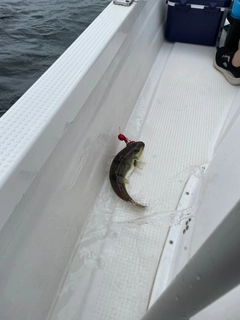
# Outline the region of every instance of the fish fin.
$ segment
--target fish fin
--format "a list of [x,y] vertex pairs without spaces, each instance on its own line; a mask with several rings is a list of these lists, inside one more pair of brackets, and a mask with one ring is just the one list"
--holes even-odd
[[145,162],[141,162],[141,161],[134,160],[134,166],[141,170],[143,169],[146,164]]
[[117,179],[115,180],[119,183],[126,184],[129,184],[129,181],[124,177],[117,175],[116,174]]
[[128,179],[124,178],[123,179],[123,183],[125,184],[129,184],[129,183]]

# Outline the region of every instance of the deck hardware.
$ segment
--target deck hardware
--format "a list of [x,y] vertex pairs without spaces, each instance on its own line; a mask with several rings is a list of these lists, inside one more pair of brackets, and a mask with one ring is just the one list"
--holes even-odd
[[115,0],[112,2],[116,5],[129,6],[135,1],[133,0]]
[[[189,319],[234,288],[238,286],[240,282],[240,274],[239,272],[240,258],[239,244],[240,240],[240,200],[235,207],[228,213],[224,219],[195,253],[188,262],[171,282],[152,306],[151,306],[142,320],[157,319],[179,320],[183,319]],[[176,301],[173,297],[177,295],[181,297],[181,301]],[[182,317],[183,313],[187,316]],[[187,278],[187,281],[182,281]]]

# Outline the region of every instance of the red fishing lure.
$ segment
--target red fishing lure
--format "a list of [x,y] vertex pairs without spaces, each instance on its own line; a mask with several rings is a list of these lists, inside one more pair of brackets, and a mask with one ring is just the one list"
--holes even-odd
[[134,143],[136,141],[132,141],[127,138],[122,134],[119,134],[118,137],[118,139],[125,142],[127,146],[130,144]]

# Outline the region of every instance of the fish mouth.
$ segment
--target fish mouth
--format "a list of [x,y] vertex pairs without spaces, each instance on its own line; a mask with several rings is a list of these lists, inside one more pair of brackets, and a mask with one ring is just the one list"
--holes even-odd
[[141,157],[144,150],[145,144],[142,142],[137,142],[137,146],[139,149],[139,151],[136,155],[137,159],[139,160]]
[[144,150],[144,147],[142,148],[141,149],[137,155],[137,158],[140,159]]

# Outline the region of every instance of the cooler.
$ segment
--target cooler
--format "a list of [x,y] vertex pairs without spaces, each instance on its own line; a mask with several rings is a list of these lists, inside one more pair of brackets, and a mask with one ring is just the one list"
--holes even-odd
[[167,21],[165,33],[166,39],[172,42],[183,42],[213,46],[215,45],[220,31],[221,23],[226,15],[228,8],[231,4],[231,0],[218,0],[214,1],[202,0],[190,0],[189,2],[186,0],[170,0],[172,1],[167,1],[168,7]]

